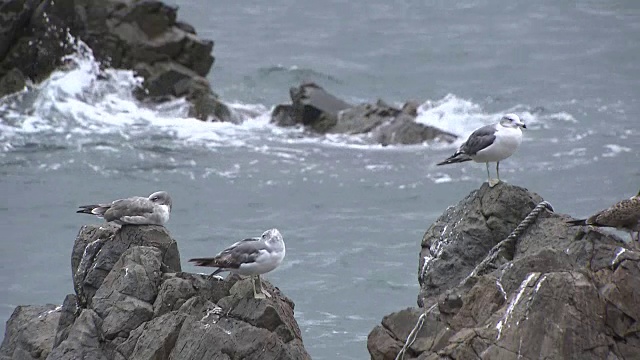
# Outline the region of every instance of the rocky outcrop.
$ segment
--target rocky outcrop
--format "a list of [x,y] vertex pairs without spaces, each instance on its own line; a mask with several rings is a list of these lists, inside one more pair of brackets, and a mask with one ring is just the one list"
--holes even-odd
[[310,359],[303,346],[301,334],[294,317],[294,303],[263,279],[265,288],[272,296],[267,299],[254,299],[250,280],[232,276],[224,280],[204,275],[181,272],[177,245],[163,226],[123,226],[82,226],[75,243],[72,258],[73,281],[77,294],[68,295],[62,306],[18,306],[7,323],[7,330],[0,352],[0,359],[103,359],[107,360],[140,359],[211,359],[215,358],[272,359]]
[[453,142],[458,136],[439,129],[416,122],[417,108],[416,103],[408,102],[401,110],[385,103],[381,100],[374,104],[363,104],[354,106],[336,97],[314,83],[304,83],[298,87],[290,88],[291,105],[284,104],[276,106],[272,112],[272,123],[282,126],[302,125],[307,129],[319,134],[367,134],[372,141],[383,145],[398,144],[416,144],[428,141],[436,141]]
[[447,209],[426,232],[422,241],[418,277],[421,288],[417,308],[410,308],[387,315],[369,335],[367,346],[372,359],[395,359],[420,316],[426,312],[424,322],[415,340],[405,353],[404,359],[633,359],[640,355],[640,289],[640,253],[616,237],[595,229],[571,227],[567,224],[568,216],[542,211],[533,224],[511,242],[502,242],[542,199],[525,189],[503,183],[493,188],[484,185],[454,206]]
[[215,60],[212,55],[213,41],[198,38],[193,27],[177,19],[177,8],[155,0],[107,0],[98,2],[87,0],[8,0],[0,4],[0,76],[0,84],[9,83],[12,87],[2,87],[0,96],[23,88],[25,78],[38,83],[48,77],[51,72],[62,65],[64,56],[76,51],[75,39],[81,40],[91,48],[96,59],[105,66],[120,69],[132,69],[145,79],[136,95],[141,99],[152,101],[161,101],[171,97],[186,97],[192,102],[191,115],[203,119],[231,121],[229,111],[218,99],[211,89],[206,77]]

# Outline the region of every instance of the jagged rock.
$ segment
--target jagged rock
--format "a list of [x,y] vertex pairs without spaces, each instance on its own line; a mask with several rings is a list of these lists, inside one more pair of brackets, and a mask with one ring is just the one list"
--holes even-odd
[[130,331],[136,328],[153,317],[153,308],[152,304],[156,297],[161,275],[162,252],[154,247],[137,246],[127,250],[120,258],[106,277],[92,299],[91,306],[96,313],[103,319],[102,332],[107,340],[117,337],[127,338]]
[[[122,254],[128,249],[134,246],[150,246],[160,249],[162,262],[170,271],[181,271],[180,257],[176,243],[164,227],[152,225],[138,226],[124,226],[120,227],[110,224],[102,225],[88,225],[81,228],[75,241],[72,256],[72,271],[74,284],[80,303],[90,305],[93,296]],[[90,266],[84,267],[81,261],[83,257]],[[89,251],[91,244],[95,244],[95,249]]]
[[406,353],[406,358],[429,359],[453,358],[458,359],[565,359],[569,358],[592,359],[612,359],[635,358],[640,352],[640,313],[637,306],[640,301],[640,254],[615,237],[597,230],[584,231],[566,224],[568,216],[543,212],[532,225],[517,237],[515,247],[504,254],[504,263],[495,270],[468,277],[489,253],[489,249],[507,236],[542,199],[537,195],[521,188],[504,183],[492,189],[485,184],[455,206],[449,208],[427,231],[423,240],[419,271],[421,308],[415,308],[388,315],[370,334],[367,346],[373,359],[394,359],[420,315],[428,310],[425,322],[414,343]]
[[[63,65],[63,57],[75,51],[74,38],[82,40],[91,48],[96,59],[105,66],[120,69],[132,69],[145,78],[141,89],[135,93],[141,98],[156,101],[162,101],[172,97],[186,96],[191,100],[198,98],[217,98],[205,77],[215,61],[212,55],[213,41],[198,39],[193,27],[177,20],[177,8],[155,0],[134,0],[130,1],[108,0],[97,2],[86,0],[9,0],[0,5],[0,79],[10,74],[14,74],[5,81],[16,80],[15,74],[20,73],[35,82],[43,81],[53,71]],[[205,120],[211,117],[221,121],[228,121],[227,117],[221,116],[221,111],[200,106],[200,110],[195,113],[198,118]],[[17,86],[3,88],[1,95],[22,89]]]
[[110,343],[103,341],[102,324],[102,320],[96,312],[90,309],[84,309],[70,328],[67,338],[58,346],[54,348],[47,359],[50,360],[108,360],[113,358],[114,347]]
[[[426,232],[422,240],[419,264],[419,281],[421,289],[419,298],[432,297],[458,285],[486,255],[491,248],[509,235],[524,218],[542,199],[536,194],[530,193],[525,189],[510,186],[502,183],[491,189],[486,182],[480,189],[473,192],[454,207],[449,207]],[[428,307],[432,304],[424,304]]]
[[362,104],[354,106],[336,97],[314,83],[304,83],[298,87],[290,89],[291,105],[278,105],[273,109],[271,122],[281,126],[290,126],[301,124],[314,132],[321,134],[331,133],[336,134],[369,134],[372,141],[385,145],[396,144],[416,144],[432,140],[450,142],[455,140],[456,136],[433,127],[415,122],[417,114],[417,105],[409,101],[402,109],[398,109],[379,100],[376,104]]
[[63,341],[67,339],[70,329],[74,322],[76,318],[77,310],[77,298],[75,294],[68,294],[65,298],[63,302],[62,306],[60,310],[60,315],[55,332],[55,340],[53,344],[53,348],[59,346]]
[[[267,299],[254,299],[250,279],[242,279],[234,274],[225,279],[176,271],[180,266],[176,244],[163,227],[150,225],[121,227],[105,224],[101,226],[83,226],[74,245],[72,264],[75,276],[81,279],[78,297],[85,298],[86,302],[77,301],[75,295],[68,295],[62,306],[18,307],[7,324],[7,334],[0,350],[0,360],[46,359],[53,360],[144,360],[221,358],[266,359],[310,359],[303,345],[300,329],[294,318],[294,303],[268,282],[263,280],[264,289],[272,296]],[[89,292],[95,284],[97,290]],[[84,306],[76,308],[77,302]]]
[[5,335],[4,339],[0,348],[0,359],[45,359],[50,353],[54,343],[56,327],[60,316],[60,307],[49,304],[38,306],[17,306],[7,323]]

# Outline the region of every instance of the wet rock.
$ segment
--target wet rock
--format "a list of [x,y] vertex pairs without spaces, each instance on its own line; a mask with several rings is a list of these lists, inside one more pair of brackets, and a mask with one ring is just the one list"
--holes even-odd
[[7,322],[5,336],[0,349],[0,359],[45,359],[50,353],[54,343],[56,328],[60,315],[60,307],[58,306],[49,304],[40,306],[17,306]]
[[20,69],[14,68],[9,71],[0,78],[0,97],[23,90],[26,86],[26,80]]
[[630,248],[618,238],[596,229],[585,232],[566,223],[568,216],[544,211],[516,240],[512,249],[506,252],[500,266],[487,272],[469,276],[488,254],[490,249],[508,235],[542,199],[525,189],[503,183],[491,189],[486,184],[446,211],[427,231],[423,239],[419,271],[420,292],[419,305],[423,306],[388,315],[370,334],[367,346],[373,359],[393,359],[398,354],[421,313],[428,312],[423,325],[405,358],[432,359],[450,358],[461,359],[493,359],[540,358],[621,359],[636,356],[640,348],[637,305],[640,300],[640,252]]
[[[12,74],[5,82],[19,80],[14,75],[20,73],[37,83],[47,78],[51,72],[64,66],[64,56],[77,51],[76,38],[88,45],[97,60],[104,66],[120,69],[132,69],[145,79],[136,95],[143,100],[162,101],[175,97],[187,97],[191,100],[198,98],[190,95],[198,93],[217,98],[205,77],[214,63],[213,50],[213,41],[198,38],[193,26],[177,20],[177,8],[154,0],[121,1],[109,0],[97,2],[86,0],[11,0],[0,4],[0,73],[0,79]],[[228,121],[218,112],[205,113],[205,107],[196,113],[199,118],[205,120],[212,116],[221,121]],[[17,85],[3,88],[5,94],[22,89]]]
[[374,104],[362,104],[354,106],[329,93],[315,83],[304,83],[298,87],[290,89],[291,105],[278,105],[273,109],[271,122],[281,126],[291,126],[299,124],[312,131],[319,134],[366,134],[374,142],[385,145],[396,144],[415,144],[433,140],[438,141],[451,142],[455,140],[456,136],[433,127],[415,122],[417,114],[417,105],[409,101],[401,110],[389,105],[380,100]]
[[[112,360],[232,358],[245,359],[311,359],[304,348],[300,330],[294,316],[294,303],[267,281],[263,280],[263,286],[272,296],[267,299],[254,299],[250,280],[233,275],[223,280],[205,275],[174,271],[180,268],[179,256],[175,242],[162,226],[103,226],[83,226],[74,245],[72,266],[80,270],[85,269],[87,274],[80,283],[81,295],[87,300],[82,308],[76,308],[76,295],[67,295],[62,306],[18,307],[8,324],[4,342],[0,348],[0,359],[59,359]],[[98,288],[92,292],[88,291],[94,284]]]

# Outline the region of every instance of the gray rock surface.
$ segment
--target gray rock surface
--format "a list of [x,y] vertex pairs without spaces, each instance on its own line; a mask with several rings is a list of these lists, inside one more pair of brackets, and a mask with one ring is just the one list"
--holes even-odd
[[8,320],[4,339],[0,348],[0,359],[4,360],[13,359],[44,359],[48,356],[52,349],[56,333],[56,328],[60,315],[60,307],[55,305],[47,304],[49,305],[43,305],[17,306],[9,320]]
[[439,129],[416,122],[417,106],[414,102],[408,102],[401,110],[389,105],[380,100],[374,104],[362,104],[355,106],[348,103],[329,93],[315,83],[304,83],[298,87],[290,88],[291,105],[284,104],[276,106],[272,112],[272,123],[282,126],[292,126],[301,124],[306,128],[318,134],[367,134],[372,142],[379,143],[383,145],[398,144],[416,144],[428,141],[438,141],[451,142],[455,140],[457,136]]
[[[84,226],[80,231],[73,249],[72,266],[80,294],[67,296],[62,306],[19,306],[7,324],[7,332],[0,351],[0,360],[45,359],[53,360],[90,359],[106,360],[219,359],[310,359],[303,345],[301,333],[294,317],[294,303],[264,279],[263,286],[273,297],[266,299],[254,299],[250,280],[231,276],[224,280],[203,275],[181,272],[176,243],[163,227],[150,225],[119,227],[107,224],[100,226]],[[76,301],[82,297],[87,301]]]
[[404,354],[407,359],[637,359],[640,351],[640,253],[613,235],[594,229],[567,226],[568,216],[543,211],[534,223],[518,237],[514,247],[498,254],[500,265],[476,276],[469,276],[488,254],[492,247],[508,236],[542,198],[520,187],[503,183],[491,189],[486,184],[449,209],[425,232],[419,264],[420,307],[407,309],[387,315],[369,335],[367,346],[372,359],[395,359],[421,314],[427,312],[424,324],[415,341]]
[[[51,72],[63,65],[63,57],[77,50],[73,38],[82,40],[91,48],[96,59],[105,66],[120,69],[132,69],[145,79],[142,88],[135,93],[141,100],[160,101],[173,97],[187,97],[193,104],[192,114],[203,120],[215,120],[230,121],[229,112],[212,90],[206,77],[215,60],[212,55],[213,41],[198,38],[193,27],[177,20],[177,8],[155,0],[107,0],[98,2],[87,0],[7,0],[0,5],[0,84],[11,84],[11,88],[3,88],[1,95],[22,89],[19,75],[38,83],[48,77]],[[203,104],[217,104],[213,108]]]
[[[77,235],[72,254],[72,271],[74,286],[80,303],[88,305],[105,278],[111,271],[118,260],[125,251],[134,246],[150,246],[160,250],[162,263],[167,267],[167,271],[181,271],[180,256],[176,241],[172,239],[165,227],[152,225],[148,226],[125,226],[121,227],[111,224],[103,224],[101,225],[87,225],[82,227]],[[84,257],[85,263],[81,262]]]

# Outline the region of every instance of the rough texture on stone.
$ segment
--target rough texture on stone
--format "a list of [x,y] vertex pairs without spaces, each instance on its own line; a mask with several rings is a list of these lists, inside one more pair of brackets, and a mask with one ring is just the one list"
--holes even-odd
[[[198,38],[193,27],[177,20],[177,8],[155,0],[106,0],[97,2],[89,0],[9,0],[0,4],[0,73],[1,95],[24,89],[24,77],[38,83],[48,77],[50,73],[64,65],[64,56],[77,50],[74,38],[81,40],[91,48],[96,59],[104,66],[119,69],[132,69],[145,79],[142,88],[136,94],[139,98],[152,101],[162,101],[169,98],[186,96],[195,105],[198,101],[215,102],[217,98],[206,77],[215,60],[212,55],[213,41]],[[215,109],[200,106],[192,113],[204,120],[210,119],[226,121],[231,119],[223,116],[225,105],[219,102]]]
[[491,189],[486,184],[446,211],[425,233],[420,256],[419,279],[421,286],[418,304],[424,307],[406,309],[386,316],[370,334],[367,345],[372,359],[395,359],[420,315],[430,309],[414,343],[406,352],[405,359],[635,359],[640,352],[640,253],[616,237],[595,229],[582,229],[567,225],[568,216],[545,212],[517,238],[515,248],[505,253],[500,266],[495,270],[469,277],[473,270],[488,254],[491,248],[506,237],[542,199],[538,195],[521,188],[503,183]]
[[[137,246],[150,246],[160,250],[162,263],[170,271],[181,271],[180,256],[176,243],[164,227],[152,225],[146,226],[126,226],[120,227],[106,223],[105,225],[88,225],[81,228],[75,241],[72,256],[72,271],[74,283],[80,302],[89,305],[93,296],[120,257],[127,249]],[[88,266],[84,267],[81,260],[83,256]]]
[[60,315],[60,307],[55,305],[43,305],[41,306],[17,306],[9,320],[8,320],[4,339],[0,348],[0,359],[46,359],[52,349],[56,333],[56,328]]
[[273,109],[271,121],[280,126],[287,126],[302,125],[306,128],[318,134],[367,134],[372,142],[379,143],[383,145],[398,144],[416,144],[428,141],[437,141],[452,142],[458,137],[448,132],[416,122],[417,108],[414,103],[407,103],[401,110],[387,104],[380,100],[374,104],[363,104],[354,106],[336,97],[314,83],[304,83],[298,87],[290,88],[291,105],[278,105]]
[[310,359],[303,345],[301,333],[294,317],[294,303],[263,278],[263,286],[273,297],[266,299],[254,299],[250,280],[231,275],[224,280],[203,275],[180,272],[179,256],[176,243],[163,227],[151,225],[118,227],[110,225],[97,226],[83,226],[74,245],[72,264],[74,276],[79,278],[78,295],[67,295],[62,306],[22,306],[17,308],[7,324],[7,332],[0,351],[0,360],[46,359],[83,360],[244,359]]

